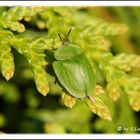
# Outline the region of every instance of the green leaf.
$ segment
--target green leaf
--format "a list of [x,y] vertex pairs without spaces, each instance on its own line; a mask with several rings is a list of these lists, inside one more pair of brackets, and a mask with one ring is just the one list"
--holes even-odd
[[71,95],[67,92],[66,91],[62,93],[62,99],[64,103],[67,107],[71,108],[75,105],[76,101],[76,97],[75,97]]
[[96,86],[96,89],[92,96],[93,100],[92,100],[88,97],[86,97],[84,101],[88,106],[91,111],[96,114],[102,118],[106,120],[111,121],[112,119],[110,112],[108,108],[104,103],[100,97],[100,95],[104,94],[103,93],[103,90],[101,86],[97,85],[99,86]]
[[35,66],[33,64],[32,69],[34,76],[35,82],[38,90],[42,95],[46,96],[49,91],[49,87],[48,83],[47,76],[45,69],[41,67]]
[[129,55],[122,53],[117,55],[116,55],[111,62],[112,64],[125,71],[129,71],[134,67],[140,67],[140,56],[133,54],[129,54]]
[[1,47],[0,52],[0,65],[2,73],[2,74],[6,79],[7,80],[8,80],[13,77],[15,68],[14,60],[13,55],[11,52],[11,48],[8,43],[4,42],[0,42],[0,49]]
[[87,104],[89,108],[92,112],[96,114],[102,118],[107,120],[110,121],[112,120],[110,113],[107,107],[100,98],[96,97],[94,97],[95,102],[92,102],[90,99],[86,98],[85,101]]

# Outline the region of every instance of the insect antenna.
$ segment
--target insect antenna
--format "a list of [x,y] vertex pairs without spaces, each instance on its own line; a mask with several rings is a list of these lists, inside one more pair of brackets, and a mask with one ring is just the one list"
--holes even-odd
[[69,38],[68,40],[69,35],[71,32],[72,28],[70,28],[70,29],[64,40],[62,38],[60,34],[58,32],[58,35],[62,43],[62,45],[67,44],[65,43],[69,42]]
[[62,43],[63,45],[64,43],[60,34],[58,32],[58,35]]
[[71,32],[72,28],[71,27],[67,35],[66,36],[65,41],[68,42],[69,42],[69,38],[68,38]]
[[72,28],[71,27],[66,37],[67,40],[69,36],[69,35],[71,32]]

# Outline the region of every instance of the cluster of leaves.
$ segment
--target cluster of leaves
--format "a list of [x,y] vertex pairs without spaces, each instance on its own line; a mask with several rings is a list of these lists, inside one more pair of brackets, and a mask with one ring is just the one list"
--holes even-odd
[[[33,73],[32,77],[34,78],[38,91],[45,96],[50,92],[51,94],[56,88],[59,95],[62,95],[62,99],[65,105],[71,108],[75,105],[77,99],[62,91],[58,84],[55,84],[55,79],[46,69],[46,68],[50,62],[46,57],[47,57],[51,60],[51,56],[46,56],[45,50],[52,50],[52,48],[57,48],[61,46],[61,42],[57,34],[60,33],[64,36],[66,35],[70,28],[73,28],[69,38],[70,42],[81,47],[90,61],[96,74],[97,82],[96,89],[93,94],[95,101],[93,104],[87,97],[84,101],[92,112],[107,120],[111,120],[115,118],[115,109],[117,105],[109,99],[107,95],[114,101],[120,100],[120,110],[123,112],[126,109],[121,106],[122,103],[127,101],[128,96],[129,103],[133,110],[139,111],[140,107],[140,78],[130,75],[130,71],[135,67],[140,67],[140,59],[139,55],[120,53],[114,56],[111,51],[111,43],[109,40],[109,36],[116,36],[125,33],[127,30],[127,25],[107,22],[106,21],[98,18],[89,16],[82,8],[78,7],[13,7],[9,8],[2,8],[0,15],[0,66],[2,75],[8,80],[14,76],[15,66],[12,50],[14,49],[26,58]],[[43,110],[27,112],[27,116],[29,116],[45,122],[44,128],[47,132],[51,132],[54,130],[62,132],[67,131],[64,129],[74,129],[72,124],[75,124],[72,118],[71,123],[66,123],[67,120],[71,113],[75,112],[75,119],[83,111],[86,115],[83,116],[83,124],[85,129],[82,128],[81,132],[89,132],[90,127],[89,122],[91,113],[79,103],[69,113],[67,110],[49,111],[44,112]],[[34,104],[38,104],[36,99],[32,99],[29,101],[29,106],[34,106]],[[8,84],[5,83],[0,85],[0,90],[4,90]],[[126,107],[128,108],[127,115],[133,116],[126,102]],[[115,128],[126,119],[122,118],[118,123],[117,121]],[[98,129],[102,122],[97,123],[93,126]],[[76,130],[72,130],[72,132],[79,132],[79,126],[77,126]],[[36,32],[34,28],[39,28]],[[42,115],[41,117],[36,114]],[[56,114],[58,115],[52,118]],[[30,96],[28,96],[29,100]]]

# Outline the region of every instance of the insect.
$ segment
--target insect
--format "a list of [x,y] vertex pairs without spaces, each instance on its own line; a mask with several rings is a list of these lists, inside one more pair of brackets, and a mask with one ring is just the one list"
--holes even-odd
[[91,96],[93,93],[95,89],[96,81],[94,72],[92,67],[87,58],[80,47],[69,43],[68,38],[69,35],[71,31],[71,28],[67,35],[65,40],[62,40],[60,34],[58,34],[62,42],[62,46],[55,51],[54,53],[54,57],[55,59],[53,63],[52,64],[54,71],[58,80],[66,91],[73,96],[77,98],[82,98],[89,97],[90,100],[94,101],[94,100]]

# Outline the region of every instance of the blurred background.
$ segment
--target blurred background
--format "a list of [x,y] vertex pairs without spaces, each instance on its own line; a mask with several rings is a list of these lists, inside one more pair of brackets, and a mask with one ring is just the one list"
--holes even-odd
[[[139,133],[138,128],[140,129],[140,113],[132,111],[131,109],[127,107],[128,103],[124,98],[119,99],[119,101],[115,103],[116,105],[113,109],[115,116],[112,122],[109,122],[98,117],[89,111],[88,107],[84,103],[79,102],[71,109],[65,107],[62,103],[60,96],[60,89],[51,83],[52,89],[51,94],[49,94],[45,97],[40,94],[37,90],[34,82],[32,73],[27,62],[24,57],[20,55],[14,50],[13,51],[15,59],[16,68],[14,77],[8,82],[0,75],[0,129],[1,133],[90,133]],[[92,16],[104,19],[110,22],[124,23],[129,27],[129,31],[125,35],[121,35],[113,37],[109,37],[112,43],[112,53],[115,54],[122,52],[130,54],[132,53],[140,55],[140,7],[86,7],[81,10],[87,13],[92,17]],[[136,76],[140,77],[140,71],[137,67],[130,72]],[[127,131],[123,130],[124,126],[125,127],[130,129]],[[121,130],[117,130],[120,125]],[[113,108],[113,105],[110,101],[110,104]]]

